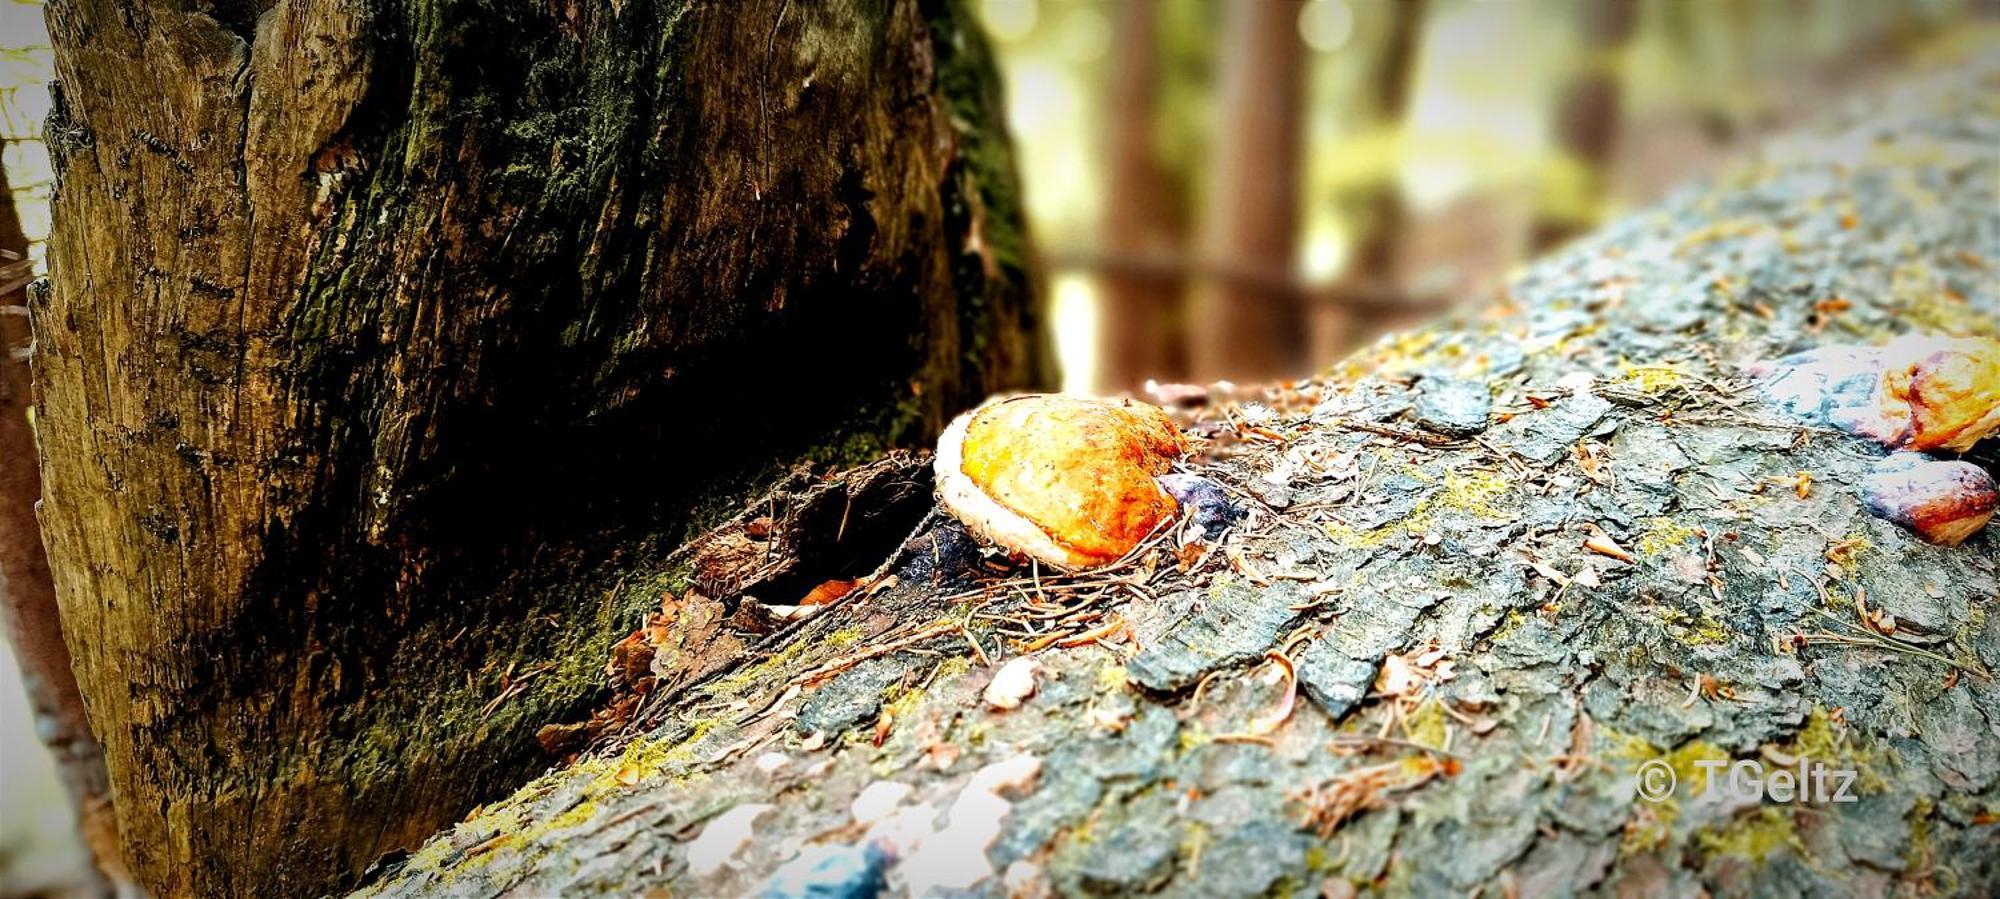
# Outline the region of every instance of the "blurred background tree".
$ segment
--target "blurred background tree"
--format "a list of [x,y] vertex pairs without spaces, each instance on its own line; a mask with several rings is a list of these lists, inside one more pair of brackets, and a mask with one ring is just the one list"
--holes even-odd
[[1035,237],[1055,270],[1056,336],[1068,390],[1136,393],[1146,380],[1251,380],[1313,373],[1386,330],[1492,291],[1511,267],[1714,166],[1763,134],[1822,110],[1835,98],[1992,19],[1994,5],[1962,0],[1862,4],[1830,0],[1549,0],[1529,3],[1467,0],[983,0],[980,11],[1001,52]]
[[1606,201],[1604,186],[1613,162],[1612,150],[1620,125],[1626,53],[1637,21],[1638,0],[1607,0],[1585,4],[1579,10],[1579,47],[1553,115],[1554,165],[1570,170],[1570,190],[1548,193],[1538,206],[1530,237],[1530,248],[1537,253],[1555,247],[1594,224]]

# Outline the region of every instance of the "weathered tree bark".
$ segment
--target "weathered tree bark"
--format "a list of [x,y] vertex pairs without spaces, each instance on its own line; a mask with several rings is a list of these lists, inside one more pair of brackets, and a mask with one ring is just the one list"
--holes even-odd
[[[1176,207],[1173,181],[1159,157],[1157,135],[1161,73],[1158,0],[1120,0],[1113,30],[1115,51],[1109,107],[1110,122],[1102,244],[1105,253],[1115,258],[1146,258],[1185,254],[1186,216]],[[1178,272],[1115,267],[1101,271],[1098,388],[1107,391],[1133,389],[1145,378],[1176,380],[1186,375],[1184,280]]]
[[[1406,211],[1397,170],[1392,167],[1366,189],[1359,203],[1361,228],[1341,283],[1327,300],[1313,304],[1309,363],[1320,366],[1340,357],[1356,340],[1377,329],[1385,314],[1379,308],[1341,302],[1344,293],[1399,294],[1398,254],[1405,236]],[[1385,5],[1390,18],[1389,33],[1367,83],[1375,90],[1371,98],[1375,127],[1402,130],[1408,113],[1429,0],[1403,0]]]
[[[1230,3],[1224,15],[1219,106],[1222,115],[1205,210],[1200,223],[1199,250],[1204,257],[1275,274],[1275,280],[1287,284],[1296,265],[1299,217],[1305,49],[1297,31],[1298,4],[1287,2]],[[1235,279],[1201,284],[1195,290],[1190,336],[1190,372],[1199,381],[1225,377],[1243,380],[1297,375],[1304,361],[1308,325],[1304,302],[1298,292],[1282,287]]]
[[59,80],[47,133],[57,173],[49,295],[34,307],[46,542],[76,674],[104,749],[132,870],[159,895],[301,895],[339,886],[381,852],[408,844],[540,765],[533,730],[580,710],[596,688],[605,647],[659,602],[668,551],[737,495],[805,459],[848,459],[927,439],[950,413],[997,389],[1046,383],[1049,376],[992,61],[959,2],[700,3],[665,0],[224,4],[59,0],[47,7]]
[[31,345],[27,299],[34,273],[30,250],[4,169],[0,169],[0,624],[15,651],[36,721],[36,728],[76,806],[79,834],[103,877],[123,879],[123,869],[102,754],[91,733],[62,632],[57,602],[35,512],[41,493],[33,428],[28,412],[32,390],[28,353]]
[[1584,65],[1568,82],[1557,108],[1556,145],[1561,155],[1564,187],[1545,199],[1531,228],[1530,243],[1536,253],[1547,251],[1594,225],[1601,210],[1605,185],[1621,120],[1624,55],[1637,22],[1640,0],[1606,0],[1581,4]]
[[[1227,484],[1248,515],[1208,551],[1160,549],[1129,567],[1077,577],[983,565],[948,518],[914,535],[877,589],[854,595],[662,707],[662,724],[624,750],[539,779],[389,866],[366,892],[380,897],[623,894],[757,895],[767,885],[848,897],[949,882],[976,895],[1328,896],[1993,895],[2000,889],[1999,529],[1946,549],[1869,514],[1857,493],[1881,448],[1783,415],[1742,377],[1742,364],[1821,343],[1872,343],[1909,330],[2000,336],[2000,284],[1992,277],[2000,123],[1989,97],[2000,51],[1976,66],[1903,86],[1870,117],[1790,137],[1708,190],[1686,190],[1527,269],[1505,304],[1377,344],[1327,377],[1260,397],[1271,416],[1245,428],[1241,410],[1217,410],[1192,427],[1211,441],[1192,468]],[[1795,769],[1801,758],[1828,771],[1811,800],[1701,786],[1713,764]],[[1040,663],[1033,694],[1007,710],[982,699],[1000,666],[1026,654]],[[1867,212],[1861,226],[1843,226],[1843,200]]]

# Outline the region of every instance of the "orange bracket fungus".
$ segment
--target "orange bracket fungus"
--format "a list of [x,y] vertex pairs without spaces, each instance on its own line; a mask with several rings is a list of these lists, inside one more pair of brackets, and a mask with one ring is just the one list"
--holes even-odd
[[944,507],[979,538],[1063,570],[1088,569],[1114,563],[1175,519],[1180,507],[1174,495],[1158,479],[1189,449],[1180,432],[1160,409],[1139,402],[1058,395],[1024,395],[991,402],[954,420],[941,437],[934,463],[939,497]]
[[1963,461],[1938,461],[1917,453],[1895,453],[1877,463],[1862,487],[1864,500],[1872,514],[1910,529],[1931,544],[1955,546],[1981,530],[1993,516],[2000,497],[1993,477],[1976,465]]
[[1923,451],[1946,450],[1962,453],[2000,428],[2000,340],[1981,338],[1938,340],[1920,338],[1907,343],[1900,341],[1885,347],[1880,385],[1879,405],[1886,427],[1903,448]]
[[1803,420],[1829,425],[1895,449],[1965,451],[2000,428],[2000,341],[1988,338],[1946,338],[1930,336],[1904,336],[1879,347],[1827,346],[1751,366],[1748,372],[1761,379],[1763,390],[1781,409]]
[[1879,463],[1863,485],[1863,500],[1872,514],[1906,527],[1930,543],[1954,546],[1980,531],[1995,513],[1996,497],[1994,477],[1972,462],[1934,459],[1923,454],[1942,451],[1964,453],[2000,429],[2000,339],[1906,336],[1879,347],[1828,346],[1752,366],[1748,371],[1761,380],[1764,393],[1783,410],[1805,421],[1829,425],[1897,451]]

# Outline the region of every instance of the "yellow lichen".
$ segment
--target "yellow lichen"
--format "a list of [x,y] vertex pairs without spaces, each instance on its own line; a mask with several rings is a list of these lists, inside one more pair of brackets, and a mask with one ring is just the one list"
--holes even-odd
[[1924,332],[1957,336],[2000,337],[2000,320],[1941,282],[1922,261],[1911,261],[1900,266],[1893,272],[1890,292],[1899,325],[1906,324]]
[[1636,542],[1640,555],[1648,557],[1657,557],[1682,548],[1690,541],[1699,542],[1703,534],[1702,528],[1668,517],[1662,516],[1648,519]]
[[1828,562],[1847,571],[1857,570],[1857,562],[1868,554],[1875,547],[1865,534],[1855,531],[1830,544],[1824,555]]
[[[1400,527],[1408,534],[1422,534],[1429,529],[1440,511],[1452,511],[1467,514],[1480,519],[1495,519],[1504,517],[1506,513],[1495,506],[1494,501],[1512,488],[1513,481],[1503,474],[1480,470],[1446,472],[1441,485],[1401,519]],[[1411,477],[1430,482],[1431,477],[1412,468]]]
[[547,850],[546,839],[550,834],[583,825],[595,817],[600,809],[597,795],[588,793],[571,808],[550,818],[522,826],[519,817],[489,840],[479,845],[477,853],[470,853],[456,866],[446,872],[446,880],[477,870],[510,850],[525,849],[532,853]]
[[1808,854],[1796,830],[1791,812],[1786,808],[1766,806],[1737,818],[1718,830],[1704,830],[1696,834],[1697,842],[1703,851],[1711,855],[1726,855],[1761,862],[1781,849],[1789,848],[1804,859]]
[[579,764],[573,772],[591,776],[591,787],[596,790],[608,790],[651,779],[674,768],[683,768],[697,760],[696,753],[701,743],[723,723],[716,719],[700,719],[691,723],[687,735],[679,740],[642,738],[631,742],[619,756],[593,759]]
[[1199,858],[1201,854],[1213,841],[1207,826],[1197,821],[1190,821],[1184,828],[1178,849],[1181,858]]
[[1510,609],[1499,623],[1487,637],[1489,641],[1498,642],[1509,637],[1528,621],[1527,616],[1519,609]]
[[1906,871],[1921,872],[1929,868],[1932,860],[1931,833],[1931,816],[1936,808],[1934,802],[1927,797],[1919,797],[1913,804],[1906,818],[1909,830],[1903,857]]
[[1603,329],[1603,320],[1600,318],[1589,322],[1563,336],[1550,347],[1551,352],[1558,356],[1569,356]]
[[1672,822],[1678,817],[1678,802],[1670,799],[1664,802],[1634,805],[1634,815],[1627,820],[1620,840],[1620,855],[1630,855],[1650,852],[1664,846],[1671,835]]
[[1430,352],[1438,340],[1438,334],[1426,329],[1395,334],[1380,341],[1370,355],[1378,370],[1388,372],[1402,371],[1418,367],[1428,360]]
[[859,642],[866,634],[858,627],[851,627],[831,632],[824,637],[823,642],[834,648],[846,648]]
[[1370,549],[1378,547],[1384,543],[1393,532],[1391,527],[1380,527],[1365,531],[1356,529],[1351,526],[1335,521],[1325,525],[1324,530],[1328,537],[1337,544],[1347,548]]
[[926,695],[926,691],[915,687],[902,688],[891,686],[880,711],[880,715],[890,720],[897,721],[905,720],[915,713],[918,706]]
[[724,696],[740,693],[746,688],[768,681],[776,672],[790,670],[796,662],[810,650],[821,647],[840,649],[857,644],[866,634],[859,628],[852,627],[828,633],[818,640],[800,640],[790,642],[762,661],[743,667],[715,681],[709,690],[712,694]]
[[1629,854],[1654,850],[1665,844],[1680,813],[1679,795],[1698,796],[1705,792],[1707,771],[1698,763],[1705,761],[1727,761],[1732,758],[1727,751],[1716,745],[1702,740],[1688,740],[1668,752],[1636,735],[1627,734],[1607,726],[1599,726],[1599,737],[1609,746],[1605,754],[1620,764],[1614,768],[1620,773],[1637,772],[1642,765],[1655,760],[1663,760],[1675,775],[1676,793],[1659,802],[1634,803],[1634,817],[1628,821],[1621,842],[1621,852]]
[[1886,790],[1887,784],[1879,769],[1888,763],[1888,749],[1873,745],[1864,746],[1822,706],[1815,706],[1809,713],[1805,724],[1786,747],[1787,753],[1837,768],[1856,771],[1854,790],[1862,794],[1876,794]]
[[1512,481],[1503,474],[1475,470],[1462,473],[1454,471],[1447,474],[1443,486],[1435,496],[1438,507],[1469,513],[1484,518],[1500,517],[1502,513],[1493,506],[1493,501],[1507,492],[1512,486]]
[[744,666],[724,677],[717,679],[709,689],[711,693],[724,696],[736,694],[751,686],[768,680],[774,672],[787,669],[810,648],[811,641],[802,641],[789,642],[763,661]]
[[944,685],[970,672],[972,668],[972,660],[965,656],[954,656],[940,663],[930,677],[930,686],[933,688]]
[[1686,645],[1718,645],[1729,641],[1735,633],[1705,607],[1699,615],[1692,614],[1676,607],[1663,605],[1656,607],[1655,615],[1667,628],[1669,634]]
[[1793,747],[1797,753],[1813,759],[1828,761],[1839,758],[1841,748],[1845,741],[1843,734],[1836,732],[1830,715],[1821,707],[1816,707],[1809,713],[1805,726],[1794,736]]
[[1444,749],[1449,735],[1446,715],[1438,699],[1432,698],[1425,701],[1405,717],[1404,722],[1406,737],[1411,743],[1433,749]]
[[1621,384],[1650,396],[1681,387],[1687,382],[1688,376],[1680,363],[1638,365],[1622,359],[1619,362]]
[[1680,245],[1683,250],[1726,239],[1746,236],[1758,233],[1769,227],[1766,223],[1750,219],[1723,219],[1697,227],[1682,237]]
[[534,828],[532,832],[537,835],[559,831],[584,824],[593,818],[599,809],[596,802],[586,800],[567,811],[549,819],[545,823]]
[[1677,783],[1692,796],[1700,796],[1706,775],[1699,763],[1705,761],[1728,761],[1733,757],[1718,745],[1698,739],[1685,741],[1670,751],[1665,751],[1636,735],[1626,734],[1604,725],[1599,730],[1611,747],[1607,754],[1616,760],[1630,763],[1634,770],[1646,762],[1658,759],[1665,760],[1675,774]]

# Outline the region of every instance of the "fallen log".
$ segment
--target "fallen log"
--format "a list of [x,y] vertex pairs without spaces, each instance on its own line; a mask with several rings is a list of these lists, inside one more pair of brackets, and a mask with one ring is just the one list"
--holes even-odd
[[1858,490],[1884,450],[1848,434],[1785,417],[1742,374],[1748,363],[1828,343],[1874,344],[1905,332],[2000,334],[2000,165],[1991,58],[1899,87],[1863,114],[1776,142],[1734,173],[1615,223],[1521,274],[1499,305],[1387,339],[1315,379],[1188,415],[1207,447],[1191,467],[1223,484],[1248,514],[1214,543],[1167,537],[1114,568],[1070,576],[994,562],[949,518],[936,514],[889,559],[882,575],[650,712],[645,736],[547,775],[375,872],[363,895],[787,895],[970,890],[974,895],[1156,892],[1172,895],[1771,895],[1994,894],[2000,882],[2000,628],[1993,529],[1953,548],[1931,545],[1865,510]]

